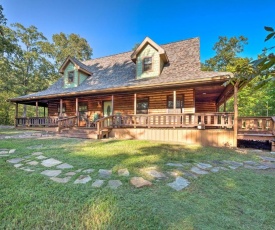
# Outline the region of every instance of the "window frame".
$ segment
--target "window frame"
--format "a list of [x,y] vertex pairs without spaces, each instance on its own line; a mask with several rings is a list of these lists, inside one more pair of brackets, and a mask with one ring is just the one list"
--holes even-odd
[[[149,97],[143,97],[141,98],[137,98],[136,105],[136,114],[148,114],[149,106]],[[147,104],[147,108],[143,108],[139,107],[140,102],[141,103],[145,103],[144,102]]]
[[[67,82],[70,84],[74,83],[75,73],[75,72],[73,69],[72,71],[68,71]],[[72,74],[72,76],[69,75]]]
[[[149,72],[153,71],[153,57],[151,56],[145,56],[147,57],[143,57],[142,62],[142,69],[143,71],[141,72]],[[151,60],[150,66],[151,64],[150,69],[145,69],[145,65],[149,65],[147,64],[145,64],[145,60],[148,59],[150,58]]]
[[[181,95],[176,95],[176,109],[180,109],[184,108],[184,95],[179,94]],[[173,99],[173,95],[168,95],[167,98],[167,109],[173,109],[174,107],[173,103],[174,103]],[[169,105],[169,103],[170,101],[172,106]],[[180,101],[179,106],[178,105],[178,101]],[[172,99],[169,99],[170,98]]]

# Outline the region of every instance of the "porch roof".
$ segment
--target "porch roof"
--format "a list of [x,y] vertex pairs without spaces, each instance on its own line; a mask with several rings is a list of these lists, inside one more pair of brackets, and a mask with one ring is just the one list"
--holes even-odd
[[77,95],[81,95],[110,92],[120,92],[130,90],[152,89],[162,87],[187,85],[191,84],[193,85],[218,81],[222,83],[228,80],[228,78],[233,77],[231,73],[227,72],[212,72],[200,71],[199,39],[194,37],[193,39],[185,40],[164,45],[161,46],[166,52],[169,58],[169,63],[166,63],[161,73],[158,77],[136,79],[136,66],[131,59],[132,51],[91,60],[82,63],[89,69],[92,74],[81,84],[77,87],[71,88],[63,88],[63,76],[55,83],[46,90],[31,94],[11,99],[10,101],[17,102],[38,99]]

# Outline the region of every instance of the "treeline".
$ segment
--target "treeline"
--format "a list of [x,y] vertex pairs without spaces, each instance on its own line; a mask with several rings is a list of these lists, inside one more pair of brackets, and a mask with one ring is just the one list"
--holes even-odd
[[[2,6],[0,4],[0,124],[13,124],[14,120],[14,107],[11,103],[7,102],[7,99],[36,92],[46,89],[46,88],[60,77],[58,70],[68,55],[74,56],[75,57],[82,61],[91,59],[92,54],[92,49],[86,40],[78,35],[73,33],[68,35],[61,33],[52,35],[52,41],[50,41],[34,26],[26,27],[18,22],[7,26],[7,20],[4,15]],[[25,106],[20,107],[19,111],[23,111],[22,116],[30,116],[34,114],[34,109],[30,105],[27,111]]]

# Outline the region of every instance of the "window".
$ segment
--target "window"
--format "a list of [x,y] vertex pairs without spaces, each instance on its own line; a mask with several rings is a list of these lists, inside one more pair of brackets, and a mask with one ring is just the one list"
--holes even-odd
[[[63,104],[62,107],[62,113],[65,113],[66,111],[65,104]],[[58,104],[58,113],[60,113],[60,104]]]
[[74,71],[70,71],[69,73],[68,71],[68,83],[73,83],[74,81]]
[[143,72],[144,72],[152,70],[152,57],[147,57],[143,59]]
[[148,114],[149,102],[149,98],[139,98],[137,99],[136,112],[138,114]]
[[87,112],[88,110],[88,108],[87,104],[80,104],[78,109],[80,113],[81,112]]
[[[176,98],[176,108],[184,108],[184,104],[183,95],[177,95]],[[169,109],[173,109],[173,95],[169,96],[167,98],[167,108]]]

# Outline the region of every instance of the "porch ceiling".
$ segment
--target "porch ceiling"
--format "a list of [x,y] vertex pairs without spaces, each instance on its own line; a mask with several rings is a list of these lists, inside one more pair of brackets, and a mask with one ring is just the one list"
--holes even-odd
[[[218,102],[223,96],[223,95],[226,91],[226,87],[225,87],[222,85],[208,85],[210,86],[205,86],[195,87],[195,101],[198,102]],[[233,95],[229,92],[226,93],[228,93],[228,97],[227,99]]]

